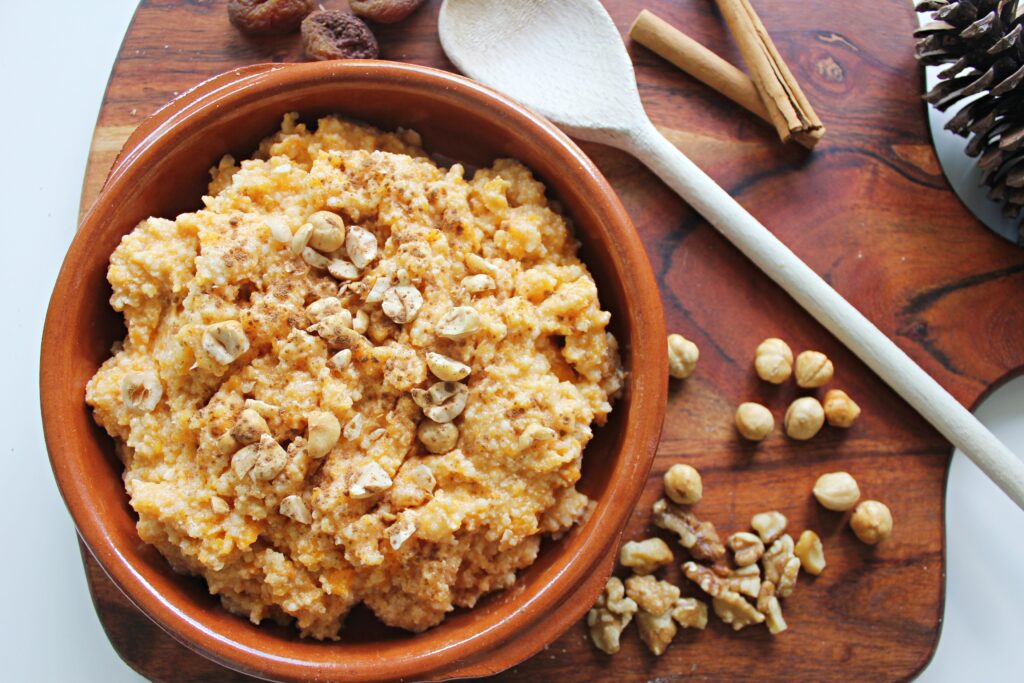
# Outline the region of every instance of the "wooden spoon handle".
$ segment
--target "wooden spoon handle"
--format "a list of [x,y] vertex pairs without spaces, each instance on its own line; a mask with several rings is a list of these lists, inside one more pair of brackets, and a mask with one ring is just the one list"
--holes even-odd
[[649,123],[622,139],[622,146],[641,160],[728,239],[886,382],[955,446],[960,449],[1020,507],[1024,510],[1024,463],[979,422],[973,415],[860,312],[830,286],[734,199],[655,129]]

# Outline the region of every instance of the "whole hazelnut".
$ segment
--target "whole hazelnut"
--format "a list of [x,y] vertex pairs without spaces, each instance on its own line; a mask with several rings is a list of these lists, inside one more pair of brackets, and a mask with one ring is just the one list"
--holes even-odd
[[846,511],[853,507],[859,499],[860,491],[857,482],[849,473],[841,471],[823,474],[817,480],[813,489],[813,495],[822,506],[832,511]]
[[691,505],[699,502],[702,496],[702,482],[699,472],[689,464],[674,464],[665,473],[663,480],[665,494],[675,503]]
[[755,371],[762,380],[775,384],[780,384],[784,382],[791,376],[794,359],[793,354],[789,346],[783,340],[776,338],[768,338],[760,343],[755,352]]
[[826,419],[831,426],[843,428],[850,428],[860,415],[861,409],[844,391],[837,389],[831,389],[826,393],[823,404]]
[[821,352],[808,350],[800,353],[796,358],[795,373],[797,385],[803,388],[817,388],[822,386],[832,378],[834,370],[832,362]]
[[860,541],[870,545],[874,545],[889,538],[892,532],[893,520],[889,508],[883,503],[873,500],[867,500],[860,503],[855,510],[850,520],[851,528]]
[[798,440],[808,440],[815,436],[823,426],[825,417],[823,408],[819,401],[813,397],[802,397],[793,401],[788,408],[784,417],[784,427],[787,435],[791,438]]
[[680,335],[674,333],[667,336],[669,367],[669,373],[673,378],[684,379],[691,375],[697,363],[699,356],[699,350],[696,344]]
[[760,441],[767,437],[774,428],[774,419],[769,409],[761,404],[750,402],[746,402],[739,405],[735,414],[735,423],[738,431],[744,438],[753,441]]

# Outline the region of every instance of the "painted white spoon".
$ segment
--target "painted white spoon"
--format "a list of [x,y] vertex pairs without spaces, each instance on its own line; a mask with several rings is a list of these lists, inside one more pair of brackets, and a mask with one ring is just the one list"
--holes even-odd
[[439,35],[446,54],[463,73],[504,92],[553,120],[575,137],[620,148],[639,158],[864,362],[1007,493],[1019,507],[1024,508],[1024,461],[1019,459],[905,353],[657,131],[642,107],[631,62],[615,25],[597,0],[445,0],[439,16]]

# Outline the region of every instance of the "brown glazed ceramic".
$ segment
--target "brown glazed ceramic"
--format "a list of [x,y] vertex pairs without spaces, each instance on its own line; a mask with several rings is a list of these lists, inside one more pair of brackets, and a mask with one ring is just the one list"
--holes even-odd
[[[218,76],[179,97],[142,124],[125,147],[68,252],[50,302],[42,340],[41,403],[46,440],[55,477],[83,540],[111,578],[140,609],[182,643],[219,663],[256,676],[280,680],[369,680],[443,678],[486,675],[509,667],[539,651],[584,615],[611,570],[619,535],[640,493],[658,444],[666,398],[667,370],[664,321],[657,287],[641,243],[622,205],[599,171],[576,146],[550,123],[486,87],[445,72],[388,62],[356,61],[247,67]],[[211,168],[225,152],[245,159],[288,111],[299,111],[304,120],[335,112],[388,129],[402,125],[420,131],[427,151],[480,166],[504,155],[520,159],[536,173],[573,218],[583,257],[594,275],[630,377],[607,425],[599,429],[586,451],[580,488],[598,502],[588,522],[558,541],[545,540],[536,563],[522,573],[512,588],[484,599],[472,610],[456,610],[439,626],[417,635],[382,626],[362,607],[353,611],[338,643],[301,640],[294,630],[273,625],[256,626],[223,610],[201,580],[177,575],[157,551],[139,540],[111,440],[95,423],[84,401],[84,386],[124,333],[122,322],[109,306],[110,289],[105,278],[109,257],[123,235],[148,215],[168,217],[200,208]]]

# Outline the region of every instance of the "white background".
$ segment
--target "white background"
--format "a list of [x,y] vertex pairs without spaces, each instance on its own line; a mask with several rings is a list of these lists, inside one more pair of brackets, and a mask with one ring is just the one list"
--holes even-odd
[[[140,679],[119,660],[104,636],[89,599],[72,524],[52,479],[42,437],[37,391],[39,338],[51,287],[76,224],[79,194],[91,134],[108,74],[135,6],[134,0],[45,4],[0,0],[0,128],[4,135],[0,165],[0,203],[3,213],[3,246],[0,250],[0,323],[5,331],[0,338],[5,370],[0,396],[0,434],[8,435],[1,451],[4,459],[4,561],[0,566],[5,603],[0,613],[0,678],[7,681],[136,681]],[[952,469],[947,512],[948,574],[944,628],[936,657],[921,681],[1021,680],[1017,660],[1024,630],[1024,516],[958,453]],[[982,419],[1018,454],[1024,453],[1024,378],[1007,385],[988,400],[979,413]]]

